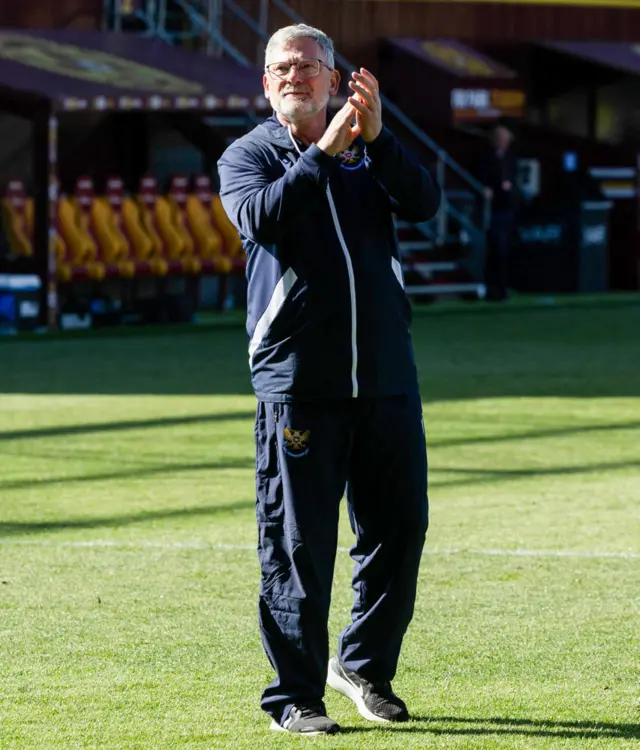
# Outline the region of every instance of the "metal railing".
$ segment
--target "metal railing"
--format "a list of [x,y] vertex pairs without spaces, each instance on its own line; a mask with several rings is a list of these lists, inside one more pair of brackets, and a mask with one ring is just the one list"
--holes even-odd
[[210,17],[203,16],[188,0],[173,0],[174,4],[181,8],[189,20],[193,27],[198,28],[203,32],[207,34],[209,43],[207,49],[210,54],[215,51],[216,47],[223,50],[237,62],[245,67],[253,67],[252,63],[233,45],[227,40],[221,32],[219,26],[216,26],[216,16]]

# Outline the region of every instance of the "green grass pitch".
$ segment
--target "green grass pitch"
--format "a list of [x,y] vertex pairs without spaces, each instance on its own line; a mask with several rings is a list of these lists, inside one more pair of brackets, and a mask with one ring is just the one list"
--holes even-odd
[[[249,385],[245,333],[238,325],[206,325],[130,335],[59,336],[44,340],[0,340],[0,748],[203,748],[236,750],[324,745],[347,750],[435,748],[618,749],[640,747],[640,299],[622,304],[591,302],[543,307],[518,303],[504,308],[446,305],[417,311],[413,327],[429,446],[431,526],[421,572],[415,618],[408,633],[394,686],[416,718],[407,725],[377,729],[360,718],[350,702],[329,690],[325,699],[330,714],[345,727],[344,735],[316,740],[270,732],[258,698],[272,674],[259,640],[256,611],[258,582],[253,479],[253,417],[256,404]],[[332,647],[349,616],[351,533],[343,511],[331,620]]]

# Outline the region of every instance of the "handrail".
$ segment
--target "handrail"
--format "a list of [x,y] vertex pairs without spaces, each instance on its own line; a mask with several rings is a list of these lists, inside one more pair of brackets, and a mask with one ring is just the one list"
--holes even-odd
[[[150,7],[146,10],[135,10],[130,16],[142,22],[145,26],[145,32],[141,36],[149,36],[157,38],[166,43],[172,44],[172,38],[169,33],[165,30],[165,23],[160,19],[161,15],[166,8],[163,2],[158,9],[158,18],[154,17],[156,10],[155,3],[150,3]],[[110,20],[113,24],[113,30],[118,31],[122,31],[122,16],[117,10],[115,3],[121,0],[104,0],[103,9],[103,23],[102,30],[110,30]]]
[[210,27],[199,12],[195,11],[186,0],[173,0],[185,13],[191,22],[198,26],[209,35],[233,58],[244,67],[253,67],[252,63],[217,31]]
[[223,0],[225,5],[256,34],[260,37],[262,41],[267,41],[268,36],[255,20],[233,0]]
[[471,219],[460,211],[453,205],[450,204],[449,209],[452,217],[457,221],[466,229],[471,231],[475,233],[480,233],[480,231]]

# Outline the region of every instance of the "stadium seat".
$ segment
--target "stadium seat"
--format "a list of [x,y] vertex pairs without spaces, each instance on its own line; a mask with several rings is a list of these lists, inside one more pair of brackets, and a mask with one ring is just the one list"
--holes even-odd
[[[245,258],[241,240],[237,230],[228,217],[225,211],[220,198],[218,194],[213,193],[211,200],[211,208],[214,223],[223,238],[224,246],[224,253],[231,261],[234,268],[245,268]],[[209,178],[205,178],[210,183]]]
[[33,255],[32,233],[33,223],[33,200],[27,196],[23,183],[18,180],[11,180],[8,184],[6,192],[2,202],[3,225],[13,254],[20,257],[29,257]]
[[[218,196],[212,192],[210,179],[205,174],[195,177],[193,193],[188,191],[189,177],[178,174],[172,179],[169,196],[158,196],[157,180],[149,175],[142,178],[138,196],[127,196],[121,177],[114,175],[107,180],[104,196],[95,196],[93,180],[87,176],[78,177],[73,195],[61,194],[57,202],[53,235],[55,244],[56,276],[60,281],[99,280],[116,277],[130,278],[140,274],[157,276],[208,273],[227,273],[244,268],[244,256],[238,234],[226,215]],[[33,255],[34,201],[27,195],[23,182],[12,179],[2,201],[2,216],[12,255],[29,258]]]
[[[28,196],[23,183],[18,180],[12,180],[8,185],[5,198],[3,200],[3,216],[6,231],[13,254],[18,256],[29,257],[33,256],[34,218],[34,200]],[[56,206],[53,238],[56,261],[56,278],[61,281],[71,281],[76,274],[89,278],[89,269],[82,266],[75,270],[70,256],[68,247],[61,234],[59,216],[59,208]],[[98,268],[95,277],[101,278]]]
[[87,225],[91,230],[99,250],[99,258],[105,265],[107,277],[133,277],[135,273],[135,264],[131,258],[130,248],[117,216],[106,197],[95,196],[92,178],[83,175],[77,179],[74,200],[77,207],[87,221]]
[[112,211],[114,222],[129,246],[130,256],[134,263],[136,275],[166,275],[168,268],[168,264],[162,256],[162,246],[155,243],[143,224],[140,209],[136,201],[125,195],[124,184],[121,178],[117,176],[112,176],[107,181],[105,193],[105,197]]
[[[59,206],[56,206],[54,224],[52,228],[54,231],[54,251],[56,259],[56,278],[60,281],[68,282],[74,280],[75,270],[71,260],[69,249],[62,237],[60,225],[59,212]],[[81,275],[88,277],[88,271],[84,269],[80,270]]]
[[69,265],[67,269],[71,274],[70,279],[77,279],[86,278],[94,280],[104,279],[106,274],[106,267],[104,263],[98,260],[98,247],[90,231],[90,223],[87,214],[80,210],[75,199],[63,194],[59,197],[58,210],[59,231],[67,250],[65,262]]
[[[33,198],[28,196],[23,183],[19,180],[11,180],[8,185],[2,207],[5,230],[13,254],[22,257],[33,257],[34,206]],[[56,276],[61,281],[68,281],[72,275],[71,267],[67,255],[67,248],[60,234],[56,210],[56,222],[54,226],[55,233],[53,237],[56,260]]]
[[203,271],[228,273],[231,269],[232,265],[229,257],[224,254],[224,241],[221,233],[214,223],[211,207],[212,201],[211,183],[208,177],[202,175],[195,178],[194,193],[187,194],[185,209],[191,232],[194,237],[197,252],[201,259]]
[[182,175],[176,175],[171,178],[169,192],[167,197],[170,205],[172,222],[185,243],[186,253],[197,265],[197,272],[201,270],[202,264],[199,256],[195,237],[191,230],[186,210],[189,177]]
[[196,273],[200,271],[200,265],[197,258],[193,257],[193,242],[185,227],[177,226],[174,222],[174,210],[168,199],[158,194],[157,180],[152,176],[146,175],[140,181],[140,190],[137,200],[143,223],[154,243],[168,263],[168,273],[172,274],[189,273]]
[[139,193],[136,197],[136,202],[139,212],[141,221],[147,234],[151,240],[154,248],[154,253],[159,257],[166,258],[167,256],[165,245],[161,237],[156,216],[157,190],[155,178],[147,176],[142,178],[140,184]]

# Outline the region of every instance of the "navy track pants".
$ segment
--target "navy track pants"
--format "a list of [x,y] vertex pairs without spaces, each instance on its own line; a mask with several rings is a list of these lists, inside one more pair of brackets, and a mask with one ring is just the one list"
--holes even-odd
[[428,522],[426,445],[420,397],[416,395],[298,403],[258,403],[255,425],[258,547],[261,576],[259,603],[259,621],[263,645],[277,676],[263,693],[261,707],[279,723],[293,704],[323,700],[329,655],[328,620],[337,543],[339,506],[346,487],[349,518],[356,538],[351,554],[354,561],[352,622],[340,635],[338,653],[345,664],[370,682],[392,681],[396,671],[403,638],[413,615],[418,573]]

